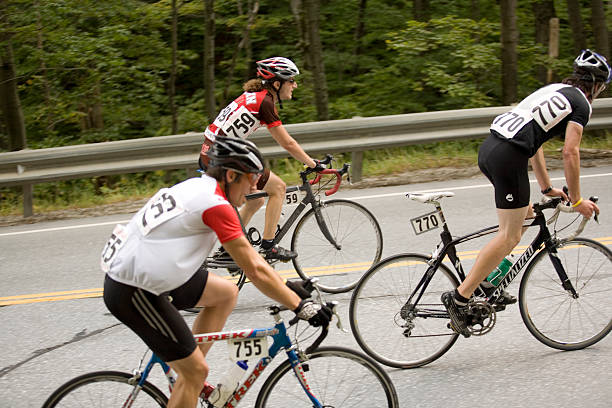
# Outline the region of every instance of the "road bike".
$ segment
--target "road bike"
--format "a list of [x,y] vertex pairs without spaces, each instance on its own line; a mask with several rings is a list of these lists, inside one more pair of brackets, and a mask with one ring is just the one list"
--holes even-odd
[[[363,273],[381,259],[383,247],[382,231],[376,218],[366,207],[353,201],[345,199],[322,200],[320,196],[323,191],[326,197],[334,194],[340,186],[343,175],[348,173],[349,163],[338,169],[329,168],[319,172],[311,181],[307,177],[316,171],[310,167],[299,173],[302,185],[286,187],[285,206],[296,205],[283,224],[278,226],[274,241],[275,246],[287,235],[295,224],[291,238],[291,249],[299,255],[292,261],[295,271],[304,281],[313,276],[319,278],[318,288],[329,293],[340,293],[352,290]],[[241,289],[246,281],[246,277],[241,269],[228,257],[220,259],[210,255],[202,266],[211,269],[227,269],[237,280],[237,284]],[[252,245],[260,245],[261,235],[254,226],[246,230],[246,235]],[[335,184],[328,190],[324,191],[333,179],[321,183],[322,175],[335,176]],[[248,195],[246,199],[254,199],[268,196],[266,192],[260,192]],[[328,154],[321,164],[329,165],[334,158]],[[301,216],[307,206],[312,207]]]
[[[312,344],[303,350],[299,338],[305,332],[298,334],[296,317],[285,323],[279,314],[287,308],[272,305],[269,310],[276,323],[271,327],[194,335],[197,343],[224,341],[229,343],[230,357],[235,361],[255,362],[223,407],[236,407],[274,358],[284,349],[287,357],[270,375],[263,384],[256,399],[255,407],[308,407],[312,408],[364,406],[399,408],[396,389],[387,374],[374,360],[357,351],[342,347],[318,347],[328,334],[328,326],[321,328],[321,332]],[[159,364],[164,371],[170,393],[177,378],[176,373],[154,353],[143,367],[144,356],[136,370],[132,373],[113,371],[98,371],[79,376],[65,383],[52,393],[43,405],[43,408],[84,407],[165,407],[169,398],[148,380],[153,367]],[[337,302],[330,302],[326,304],[333,309],[340,329],[341,323],[335,309]],[[205,396],[200,395],[200,406],[212,408]],[[291,339],[288,328],[296,324],[296,337]],[[268,337],[272,337],[272,344],[268,347]],[[310,279],[310,291],[315,280]]]
[[[537,236],[524,251],[512,251],[520,254],[495,291],[487,296],[480,288],[467,306],[468,328],[472,335],[483,335],[491,331],[496,322],[496,313],[504,309],[504,305],[497,305],[495,301],[525,266],[525,272],[520,283],[518,298],[521,317],[529,332],[537,339],[548,346],[563,350],[577,350],[593,345],[605,337],[612,329],[612,253],[605,245],[587,238],[578,238],[588,220],[583,217],[576,230],[563,238],[558,234],[579,220],[579,216],[563,227],[557,227],[560,212],[573,212],[573,208],[566,206],[559,197],[533,204],[535,218],[526,221],[525,226],[539,228]],[[411,368],[426,365],[439,358],[453,346],[459,335],[451,329],[448,313],[439,299],[442,293],[458,286],[466,277],[456,249],[457,245],[498,231],[497,225],[455,238],[451,235],[440,204],[441,198],[454,196],[451,192],[426,193],[409,193],[407,198],[436,206],[434,211],[414,218],[410,221],[417,235],[441,227],[441,241],[431,255],[408,253],[392,256],[381,261],[364,274],[354,291],[350,303],[350,325],[357,342],[365,352],[379,362],[392,367]],[[555,209],[548,222],[542,212],[547,209]],[[546,223],[554,225],[552,235]]]

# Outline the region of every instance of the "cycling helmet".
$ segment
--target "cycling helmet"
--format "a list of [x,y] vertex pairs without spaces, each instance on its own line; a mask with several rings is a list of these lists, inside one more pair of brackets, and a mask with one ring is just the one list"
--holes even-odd
[[605,57],[590,50],[587,49],[582,51],[580,55],[574,60],[574,72],[584,75],[582,79],[597,82],[603,82],[609,84],[612,78],[612,70]]
[[282,57],[274,57],[261,60],[256,62],[257,66],[257,76],[259,76],[266,80],[272,79],[276,77],[282,80],[288,80],[300,73],[296,65],[289,59]]
[[217,136],[215,141],[211,149],[208,153],[210,160],[210,167],[220,167],[246,173],[262,173],[264,170],[264,160],[256,145],[249,141],[243,139],[223,136]]

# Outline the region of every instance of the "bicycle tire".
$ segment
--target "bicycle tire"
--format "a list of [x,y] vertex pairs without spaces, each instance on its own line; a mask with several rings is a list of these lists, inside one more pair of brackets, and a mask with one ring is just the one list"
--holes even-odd
[[612,308],[610,300],[612,296],[612,252],[605,245],[587,238],[576,238],[569,241],[561,241],[557,247],[558,257],[579,297],[575,299],[563,288],[546,249],[540,251],[528,265],[521,280],[519,292],[519,306],[522,319],[528,330],[534,337],[547,346],[562,350],[577,350],[593,345],[605,337],[612,329]]
[[294,268],[300,277],[305,280],[311,277],[319,278],[318,286],[322,291],[330,293],[342,293],[352,290],[356,285],[361,275],[381,258],[383,246],[382,232],[378,222],[372,213],[362,205],[349,200],[337,199],[324,202],[320,207],[323,217],[332,236],[341,247],[341,249],[334,248],[324,236],[317,222],[314,208],[310,209],[298,222],[292,236],[291,249],[299,255],[292,260]]
[[[74,378],[65,383],[55,390],[43,404],[43,408],[55,408],[92,406],[99,407],[117,407],[122,405],[135,387],[127,382],[134,376],[128,373],[115,371],[99,371],[82,375]],[[168,399],[160,390],[149,382],[145,382],[142,388],[131,406],[132,408],[153,406],[166,407]]]
[[[369,406],[394,408],[399,406],[398,397],[394,386],[388,375],[375,361],[359,352],[342,347],[322,347],[311,353],[307,357],[302,363],[303,370],[299,375],[305,377],[312,393],[324,407],[360,406],[365,403]],[[263,385],[257,397],[255,407],[260,408],[286,407],[291,405],[292,408],[313,407],[313,404],[303,390],[296,374],[292,369],[290,360],[286,360],[272,372]]]
[[[439,358],[453,346],[459,335],[448,327],[449,320],[446,310],[440,300],[441,294],[458,286],[459,282],[456,276],[443,263],[435,272],[416,308],[417,315],[411,319],[400,316],[401,310],[428,268],[430,257],[424,255],[407,253],[393,256],[385,259],[374,266],[360,280],[352,295],[349,306],[349,318],[352,332],[357,342],[364,352],[380,363],[392,367],[405,369],[423,366]],[[415,327],[409,328],[410,323]]]

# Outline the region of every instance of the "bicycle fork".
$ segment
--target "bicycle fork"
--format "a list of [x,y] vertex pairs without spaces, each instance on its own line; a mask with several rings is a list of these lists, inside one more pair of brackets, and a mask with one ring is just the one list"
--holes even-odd
[[332,235],[328,228],[323,216],[321,209],[324,205],[320,203],[317,205],[313,206],[315,217],[321,231],[327,240],[333,245],[336,250],[341,250],[341,245],[338,244]]

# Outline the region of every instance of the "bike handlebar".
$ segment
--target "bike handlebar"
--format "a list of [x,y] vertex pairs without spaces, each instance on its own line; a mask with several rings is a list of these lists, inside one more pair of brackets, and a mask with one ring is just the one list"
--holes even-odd
[[[329,196],[337,192],[342,180],[342,176],[347,173],[350,166],[348,163],[345,163],[341,169],[337,169],[329,168],[318,172],[315,178],[309,181],[309,184],[312,185],[319,182],[323,174],[332,174],[336,176],[336,181],[333,187],[325,192],[325,196]],[[310,168],[301,173],[309,174],[315,171],[314,169]],[[323,164],[328,164],[327,162]],[[323,161],[320,162],[323,163]]]
[[[570,206],[559,197],[552,198],[544,197],[541,202],[533,204],[533,208],[536,213],[540,213],[546,209],[554,209],[553,215],[547,220],[547,224],[551,224],[557,220],[561,212],[568,213],[574,213],[578,211],[575,208]],[[588,217],[582,216],[582,220],[577,228],[574,232],[564,239],[569,241],[582,233],[589,219]],[[588,199],[595,203],[599,200],[597,196],[592,196]],[[594,218],[597,223],[598,221],[597,214],[595,214]]]

